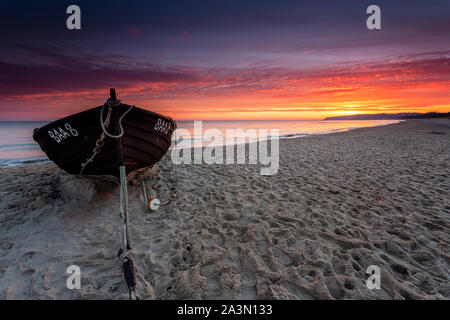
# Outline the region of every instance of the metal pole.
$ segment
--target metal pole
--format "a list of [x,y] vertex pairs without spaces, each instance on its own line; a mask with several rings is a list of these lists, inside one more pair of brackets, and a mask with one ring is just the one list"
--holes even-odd
[[147,193],[147,189],[146,185],[145,180],[146,179],[142,178],[142,186],[144,198],[144,202],[147,207],[148,203],[149,198]]
[[120,213],[123,223],[123,246],[124,252],[131,249],[130,242],[130,232],[128,212],[128,199],[127,190],[126,173],[125,166],[119,166],[120,174],[120,184],[121,182],[120,191]]

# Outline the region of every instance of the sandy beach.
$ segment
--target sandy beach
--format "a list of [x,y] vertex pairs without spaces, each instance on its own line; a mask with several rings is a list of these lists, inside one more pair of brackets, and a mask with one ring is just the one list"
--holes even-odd
[[[128,191],[132,236],[132,253],[138,277],[137,292],[142,299],[450,299],[450,151],[450,119],[414,120],[381,127],[366,128],[331,134],[281,140],[279,173],[271,176],[260,176],[258,165],[178,165],[179,199],[153,212],[146,210],[138,177],[130,182]],[[0,167],[0,299],[128,299],[128,292],[116,254],[121,244],[121,222],[119,216],[119,186],[107,178],[74,178],[52,164]],[[163,160],[145,174],[156,195],[163,200],[168,198],[175,185],[174,167],[167,154]],[[81,290],[69,290],[66,286],[68,265],[78,265],[81,270]],[[366,268],[375,264],[381,269],[381,289],[368,290]]]

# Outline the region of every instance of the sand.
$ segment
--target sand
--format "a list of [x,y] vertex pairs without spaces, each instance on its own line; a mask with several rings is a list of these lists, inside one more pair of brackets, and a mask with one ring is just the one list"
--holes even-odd
[[[280,141],[280,171],[274,176],[260,176],[258,165],[178,165],[180,198],[152,213],[145,208],[140,184],[134,178],[129,187],[133,257],[138,276],[137,292],[142,299],[450,299],[450,293],[450,220],[450,174],[449,169],[450,119],[409,121],[398,124]],[[110,179],[73,178],[51,164],[0,168],[0,299],[129,299],[119,260],[115,257],[121,242],[121,223],[118,213],[120,188]],[[157,166],[144,173],[156,194],[163,200],[168,198],[175,185],[173,165],[167,155]],[[69,290],[66,286],[68,265],[78,265],[81,270],[81,289]],[[366,268],[375,264],[381,269],[381,289],[368,290]]]

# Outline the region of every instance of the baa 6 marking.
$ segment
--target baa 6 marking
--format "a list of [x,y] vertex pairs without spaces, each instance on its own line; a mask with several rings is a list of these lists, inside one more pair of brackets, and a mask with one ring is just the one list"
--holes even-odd
[[265,305],[243,305],[239,304],[225,305],[221,305],[221,309],[212,309],[212,307],[197,306],[195,307],[189,306],[185,303],[184,306],[179,306],[177,309],[177,315],[198,315],[207,318],[213,313],[223,315],[272,315],[272,305],[269,304]]
[[160,119],[158,119],[158,120],[154,127],[154,130],[165,134],[169,134],[168,133],[171,128],[171,125],[167,121]]
[[48,131],[49,136],[53,139],[58,143],[59,143],[63,140],[72,136],[74,137],[78,136],[78,134],[77,130],[73,129],[71,125],[67,122],[64,126],[65,130],[60,127]]

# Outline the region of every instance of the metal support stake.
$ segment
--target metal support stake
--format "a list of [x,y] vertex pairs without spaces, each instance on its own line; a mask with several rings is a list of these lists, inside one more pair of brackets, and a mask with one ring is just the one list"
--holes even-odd
[[128,201],[127,188],[126,173],[125,166],[119,166],[120,174],[120,215],[122,219],[123,225],[123,253],[125,256],[126,251],[131,249],[130,240],[130,232],[128,212]]

